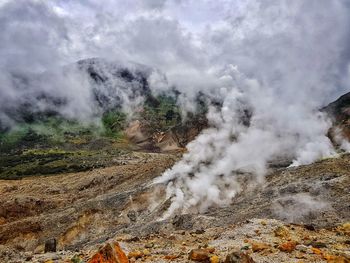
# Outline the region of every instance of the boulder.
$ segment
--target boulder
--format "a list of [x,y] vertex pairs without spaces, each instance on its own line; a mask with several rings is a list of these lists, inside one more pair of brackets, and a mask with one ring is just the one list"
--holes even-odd
[[45,246],[44,251],[45,253],[50,252],[56,252],[57,250],[56,245],[57,247],[57,243],[56,239],[52,238],[53,239],[50,239],[45,242]]
[[293,241],[290,241],[283,243],[278,247],[279,249],[280,250],[284,252],[288,252],[289,253],[295,250],[297,245],[297,243]]
[[227,256],[224,262],[227,263],[255,263],[255,261],[247,254],[243,252],[238,251],[234,251],[227,255]]
[[258,242],[251,242],[251,244],[253,252],[258,252],[262,251],[266,249],[269,249],[270,247],[269,245],[264,243]]
[[189,255],[189,259],[193,261],[204,262],[208,262],[209,260],[209,252],[207,250],[203,249],[194,249],[190,251]]
[[113,244],[108,243],[97,252],[88,262],[89,263],[128,263],[129,261],[127,257],[121,248],[119,244],[117,242]]

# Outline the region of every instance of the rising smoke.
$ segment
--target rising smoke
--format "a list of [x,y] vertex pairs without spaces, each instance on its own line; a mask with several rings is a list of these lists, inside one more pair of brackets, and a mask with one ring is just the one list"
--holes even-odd
[[[164,218],[178,212],[202,212],[212,206],[228,205],[241,189],[236,177],[243,173],[255,176],[255,182],[261,182],[266,174],[268,162],[280,157],[293,159],[292,166],[311,163],[319,158],[335,155],[335,151],[326,134],[331,124],[327,117],[316,110],[322,106],[322,97],[329,96],[341,82],[343,70],[341,66],[343,59],[347,32],[345,8],[341,2],[303,2],[273,4],[269,2],[249,1],[242,7],[241,14],[229,18],[229,25],[226,24],[212,31],[208,30],[207,38],[219,46],[216,59],[220,59],[226,54],[231,54],[224,59],[230,62],[235,61],[235,66],[228,67],[218,78],[224,82],[219,84],[223,105],[221,109],[213,109],[209,111],[208,118],[212,128],[205,131],[194,141],[188,145],[188,152],[179,163],[164,173],[161,178],[156,179],[155,183],[167,183],[167,198],[171,198],[172,203]],[[252,113],[248,127],[243,121],[242,112],[248,109]],[[326,32],[332,32],[331,36]]]
[[[27,101],[40,107],[40,103],[32,95],[44,90],[67,99],[70,103],[60,110],[64,116],[85,120],[97,115],[91,99],[92,86],[81,73],[56,73],[34,85],[18,87],[15,76],[19,74],[36,74],[89,57],[102,57],[120,61],[134,61],[160,69],[167,75],[167,82],[158,74],[150,74],[148,78],[151,90],[156,93],[166,91],[175,86],[181,93],[180,104],[184,112],[194,110],[194,99],[199,92],[220,102],[220,106],[210,106],[207,117],[211,126],[187,146],[188,150],[183,159],[154,182],[167,184],[167,197],[173,201],[165,217],[177,212],[204,211],[209,207],[227,205],[241,189],[237,176],[243,173],[255,178],[252,183],[262,182],[267,171],[269,162],[281,157],[293,160],[292,165],[308,164],[319,158],[335,155],[335,151],[326,134],[331,124],[325,115],[317,110],[346,91],[350,77],[348,69],[350,55],[347,45],[349,38],[349,5],[346,0],[274,1],[251,0],[247,1],[213,0],[197,1],[191,0],[103,1],[91,0],[83,2],[58,0],[52,1],[31,0],[27,1],[0,1],[0,57],[0,105],[13,104]],[[11,123],[11,118],[0,108],[0,117],[3,122]],[[124,108],[127,112],[134,101],[124,100]],[[112,101],[114,93],[108,93]]]

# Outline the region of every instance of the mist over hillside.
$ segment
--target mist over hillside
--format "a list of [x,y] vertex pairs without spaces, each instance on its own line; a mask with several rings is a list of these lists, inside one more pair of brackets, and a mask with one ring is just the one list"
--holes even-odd
[[[29,122],[47,116],[59,116],[70,119],[88,122],[100,116],[108,110],[117,109],[131,115],[133,111],[152,95],[148,83],[152,70],[144,66],[135,64],[123,65],[117,62],[110,62],[103,59],[94,58],[90,59],[81,60],[76,63],[38,74],[21,75],[20,73],[12,75],[13,92],[18,93],[14,101],[7,100],[1,105],[2,119],[2,126],[9,127],[17,122]],[[161,74],[157,72],[153,74]]]

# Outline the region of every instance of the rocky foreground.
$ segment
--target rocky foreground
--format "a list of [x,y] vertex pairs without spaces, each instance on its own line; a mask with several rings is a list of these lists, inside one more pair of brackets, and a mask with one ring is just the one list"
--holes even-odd
[[[91,263],[114,262],[118,263],[135,262],[209,262],[214,263],[222,262],[231,263],[242,262],[246,263],[263,262],[350,262],[350,224],[348,223],[329,229],[317,229],[312,225],[286,224],[278,220],[270,219],[252,219],[245,222],[224,227],[218,227],[205,229],[201,228],[194,230],[181,230],[151,234],[144,236],[135,236],[127,234],[117,236],[107,241],[99,247],[75,251],[63,251],[33,254],[29,252],[23,254],[24,258],[13,262],[44,262],[48,263],[57,262],[87,262]],[[14,251],[4,249],[3,256],[4,262],[12,262],[10,257],[18,257]]]
[[243,174],[240,180],[243,187],[242,193],[237,196],[231,206],[213,209],[202,215],[189,214],[176,216],[165,220],[159,220],[170,203],[164,199],[164,185],[150,185],[151,180],[158,176],[166,169],[172,166],[179,156],[171,154],[163,154],[133,152],[120,156],[114,166],[82,172],[48,176],[28,177],[21,180],[0,180],[0,262],[91,262],[283,262],[350,262],[350,210],[350,155],[343,155],[337,158],[323,160],[311,165],[294,168],[286,168],[277,165],[271,170],[264,183],[255,185],[245,184],[247,176]]

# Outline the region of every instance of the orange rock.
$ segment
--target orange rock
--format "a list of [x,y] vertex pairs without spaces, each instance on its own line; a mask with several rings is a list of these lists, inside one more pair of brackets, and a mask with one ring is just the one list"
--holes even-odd
[[88,262],[89,263],[127,263],[129,262],[125,254],[120,247],[118,243],[116,243],[112,246],[111,244],[107,243],[104,247],[99,250]]
[[174,260],[178,258],[178,255],[166,255],[164,258],[167,260]]
[[340,256],[336,257],[336,258],[331,260],[327,260],[328,263],[350,263],[350,260]]
[[322,253],[323,252],[319,249],[317,248],[313,248],[313,246],[311,249],[314,254],[321,255]]
[[220,261],[219,257],[215,255],[213,256],[211,256],[210,259],[210,263],[219,263]]
[[349,263],[350,261],[350,260],[345,258],[341,256],[337,256],[326,254],[324,254],[323,257],[328,263]]
[[7,221],[6,220],[4,217],[0,217],[0,225],[6,224]]
[[251,242],[253,252],[259,252],[266,249],[270,248],[270,246],[264,243],[256,242]]
[[297,244],[295,243],[297,242],[292,241],[288,241],[290,242],[286,242],[282,244],[278,247],[281,251],[290,253],[291,252],[295,250]]
[[114,248],[116,255],[116,256],[120,263],[125,263],[123,262],[127,263],[128,261],[128,259],[126,255],[121,248],[118,242],[114,243]]
[[280,226],[276,228],[274,232],[275,236],[277,237],[284,238],[286,239],[290,237],[290,233],[287,227],[283,226]]
[[208,261],[209,259],[208,251],[204,249],[193,249],[189,254],[189,259],[195,261]]
[[132,251],[128,254],[128,258],[134,258],[136,259],[141,258],[143,257],[143,253],[142,252],[137,250],[138,251]]
[[326,254],[323,254],[323,258],[326,260],[332,260],[336,258],[336,256],[328,254],[324,253]]

